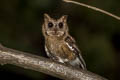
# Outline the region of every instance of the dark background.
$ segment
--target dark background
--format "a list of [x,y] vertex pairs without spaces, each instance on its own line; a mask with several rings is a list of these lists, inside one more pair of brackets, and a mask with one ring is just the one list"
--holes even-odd
[[[0,41],[4,46],[22,51],[27,52],[46,57],[43,46],[44,44],[44,39],[42,35],[41,29],[43,21],[43,15],[44,13],[48,13],[51,17],[55,18],[59,18],[63,15],[65,14],[69,16],[68,19],[68,24],[70,29],[70,33],[76,40],[78,46],[81,50],[83,54],[83,56],[86,62],[88,70],[92,72],[96,73],[107,78],[111,80],[120,80],[120,49],[120,21],[117,20],[111,17],[101,13],[77,5],[69,4],[62,2],[62,0],[0,0]],[[50,79],[59,80],[56,78],[54,78],[45,74],[25,69],[11,65],[6,65],[4,66],[0,66],[0,78],[3,78],[3,80],[46,80]],[[119,16],[120,16],[120,0],[76,0],[84,3],[95,6],[113,13]]]

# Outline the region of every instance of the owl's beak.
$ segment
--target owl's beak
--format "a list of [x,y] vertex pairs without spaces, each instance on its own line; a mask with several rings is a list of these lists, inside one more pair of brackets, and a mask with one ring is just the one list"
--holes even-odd
[[54,31],[56,35],[57,33],[57,28],[54,28]]

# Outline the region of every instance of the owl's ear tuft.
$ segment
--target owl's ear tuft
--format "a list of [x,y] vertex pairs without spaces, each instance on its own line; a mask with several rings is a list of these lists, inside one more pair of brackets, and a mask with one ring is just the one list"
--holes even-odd
[[62,21],[65,22],[67,21],[68,15],[63,15],[61,18]]
[[51,19],[49,15],[45,13],[44,16],[44,20],[47,21],[45,20],[50,20]]

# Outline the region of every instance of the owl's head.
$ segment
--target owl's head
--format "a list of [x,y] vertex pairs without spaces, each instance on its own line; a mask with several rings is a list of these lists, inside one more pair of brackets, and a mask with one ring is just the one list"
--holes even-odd
[[44,14],[44,23],[42,29],[43,27],[43,34],[49,36],[54,36],[59,37],[63,36],[68,32],[67,19],[67,15],[62,16],[60,19],[55,19],[51,18],[48,14]]

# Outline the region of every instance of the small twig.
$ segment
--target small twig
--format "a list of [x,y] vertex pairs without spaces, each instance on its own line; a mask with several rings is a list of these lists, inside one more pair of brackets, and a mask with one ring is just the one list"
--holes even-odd
[[73,68],[69,66],[69,67],[65,65],[61,64],[51,61],[48,59],[38,56],[32,55],[32,54],[19,51],[7,48],[1,45],[0,46],[0,64],[2,65],[6,64],[10,64],[18,66],[26,69],[30,69],[35,71],[42,72],[46,74],[50,74],[49,75],[57,77],[62,79],[69,80],[108,80],[96,74],[92,73],[88,71],[85,71],[80,69],[80,70]]
[[92,6],[82,3],[70,0],[63,0],[63,1],[68,3],[72,3],[86,7],[90,9],[92,9],[99,12],[106,14],[118,20],[120,20],[120,17],[113,14],[104,10],[100,9],[96,7]]

